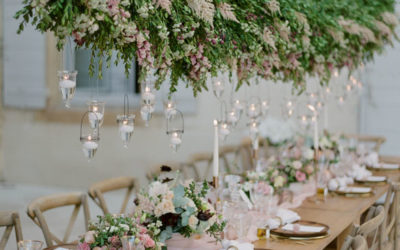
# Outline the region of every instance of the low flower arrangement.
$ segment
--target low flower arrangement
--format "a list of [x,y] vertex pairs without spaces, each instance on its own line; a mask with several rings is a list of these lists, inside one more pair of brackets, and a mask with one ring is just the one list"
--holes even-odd
[[336,134],[331,133],[325,130],[323,136],[319,139],[320,150],[322,150],[322,154],[329,164],[334,164],[339,162],[340,160],[340,150],[341,152],[340,145],[340,140],[341,136]]
[[157,237],[161,242],[164,242],[172,237],[175,232],[188,238],[198,234],[208,234],[218,240],[220,239],[220,233],[223,231],[225,224],[217,214],[212,204],[208,201],[206,197],[209,191],[208,183],[204,182],[200,185],[192,181],[185,184],[177,184],[177,180],[166,183],[162,183],[158,181],[151,183],[148,191],[141,191],[135,201],[135,216],[140,217],[143,225],[156,225],[159,230]]
[[137,249],[149,250],[154,249],[160,249],[164,244],[157,240],[157,236],[159,233],[158,225],[154,224],[149,224],[145,226],[141,223],[139,218],[124,216],[123,215],[115,216],[109,214],[104,216],[98,216],[98,221],[94,223],[90,224],[88,232],[82,237],[78,246],[78,250],[118,250],[123,248],[122,240],[124,236],[134,236]]
[[301,159],[303,160],[289,158],[287,159],[276,159],[274,158],[269,160],[269,165],[262,171],[254,172],[247,172],[247,179],[250,181],[263,181],[274,187],[277,192],[281,191],[292,183],[304,183],[314,174],[314,170],[313,161],[309,159]]

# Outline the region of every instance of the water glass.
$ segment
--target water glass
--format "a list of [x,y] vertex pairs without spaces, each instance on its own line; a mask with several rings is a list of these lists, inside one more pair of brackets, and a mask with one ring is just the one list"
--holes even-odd
[[18,242],[18,250],[41,250],[43,245],[43,242],[38,240],[23,240]]

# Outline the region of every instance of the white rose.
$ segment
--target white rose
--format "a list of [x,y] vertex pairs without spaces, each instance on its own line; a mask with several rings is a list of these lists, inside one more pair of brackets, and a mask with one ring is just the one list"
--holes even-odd
[[128,225],[124,224],[120,224],[119,226],[125,231],[129,231],[129,229],[130,229]]
[[314,151],[312,149],[308,148],[306,148],[305,150],[304,148],[303,154],[304,158],[310,160],[314,158]]
[[196,216],[193,215],[189,217],[188,224],[191,229],[195,230],[197,226],[198,222],[198,220]]
[[297,170],[301,168],[302,167],[302,163],[299,161],[294,161],[293,163],[293,167]]
[[284,178],[281,176],[277,176],[274,181],[274,187],[282,187],[284,183]]
[[159,217],[164,214],[171,213],[175,213],[175,208],[172,201],[171,200],[163,199],[156,207],[154,211],[155,215],[158,217]]

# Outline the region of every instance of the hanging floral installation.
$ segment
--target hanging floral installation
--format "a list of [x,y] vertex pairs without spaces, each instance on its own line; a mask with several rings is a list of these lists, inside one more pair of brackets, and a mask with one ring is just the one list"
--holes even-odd
[[[183,79],[195,94],[206,88],[206,79],[210,76],[215,76],[220,72],[228,71],[232,74],[237,74],[239,82],[238,86],[256,76],[266,79],[293,82],[296,88],[304,88],[306,75],[318,76],[322,84],[328,81],[333,70],[347,67],[352,71],[362,63],[369,61],[396,37],[394,30],[398,23],[398,19],[394,14],[395,0],[339,0],[331,1],[285,0],[132,0],[25,0],[23,8],[14,16],[23,20],[18,29],[20,33],[29,22],[42,32],[52,32],[58,39],[57,49],[62,50],[67,37],[72,36],[79,47],[92,49],[92,58],[98,56],[106,58],[108,66],[122,62],[128,71],[135,57],[140,65],[140,80],[144,79],[153,68],[157,77],[156,88],[169,76],[171,83],[170,91],[175,92],[179,79]],[[112,62],[111,55],[114,50],[117,54],[116,62]],[[93,59],[89,71],[95,73]]]

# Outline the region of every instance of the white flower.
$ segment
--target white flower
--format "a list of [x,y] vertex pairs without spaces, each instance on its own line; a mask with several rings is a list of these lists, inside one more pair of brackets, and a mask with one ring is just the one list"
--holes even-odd
[[294,168],[297,170],[301,168],[302,167],[302,163],[299,161],[295,161],[292,163]]
[[274,187],[279,188],[277,187],[282,187],[284,183],[285,179],[281,176],[277,176],[274,181]]
[[261,122],[261,123],[259,127],[259,132],[262,137],[267,138],[274,144],[278,144],[290,139],[293,138],[295,133],[293,124],[287,121],[286,122],[284,121],[270,117]]
[[251,185],[253,184],[249,182],[245,182],[242,186],[243,190],[248,192],[249,191],[251,190],[253,185]]
[[111,226],[110,230],[108,231],[112,232],[110,233],[118,231],[118,228],[114,226]]
[[309,148],[305,148],[303,151],[303,157],[308,160],[310,160],[314,158],[314,152],[313,150]]
[[128,225],[124,224],[121,224],[119,225],[120,227],[121,228],[125,231],[129,231],[130,229]]
[[175,208],[173,204],[172,200],[163,199],[156,207],[154,211],[154,214],[158,217],[159,217],[164,214],[171,213],[175,213]]
[[162,196],[166,195],[169,190],[168,185],[166,184],[164,184],[158,181],[157,181],[150,184],[149,195],[151,197],[157,197],[161,195]]
[[194,231],[196,228],[198,223],[198,219],[195,215],[191,215],[188,220],[188,223],[189,227],[193,229]]

